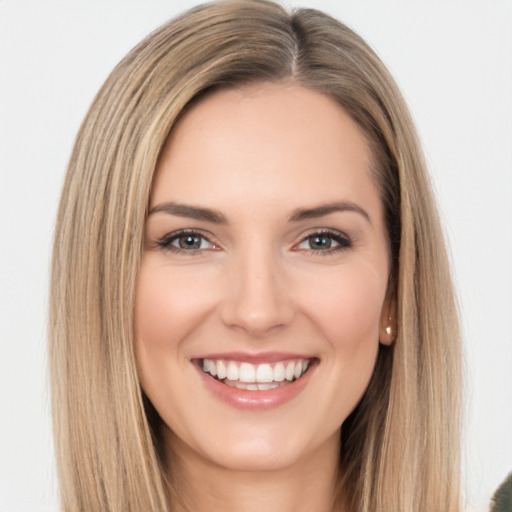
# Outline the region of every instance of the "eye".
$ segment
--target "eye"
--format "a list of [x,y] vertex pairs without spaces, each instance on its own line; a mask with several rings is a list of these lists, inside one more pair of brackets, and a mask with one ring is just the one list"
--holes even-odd
[[347,249],[352,247],[352,242],[348,236],[338,232],[327,231],[323,231],[310,234],[305,238],[296,246],[296,250],[305,250],[315,252],[331,253]]
[[190,253],[194,253],[198,251],[217,249],[218,248],[203,235],[195,231],[181,231],[168,234],[158,241],[158,245],[163,248],[173,252]]

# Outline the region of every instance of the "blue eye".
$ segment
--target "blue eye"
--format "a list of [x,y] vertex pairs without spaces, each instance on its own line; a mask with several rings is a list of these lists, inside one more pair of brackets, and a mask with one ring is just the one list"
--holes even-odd
[[350,248],[352,245],[352,241],[346,236],[340,233],[328,231],[330,232],[325,232],[313,233],[302,240],[297,247],[300,250],[306,250],[316,252],[330,253],[339,251]]
[[174,239],[171,243],[171,245],[179,248],[185,250],[192,250],[190,249],[197,250],[203,248],[205,240],[201,236],[185,234]]
[[333,242],[336,243],[330,236],[322,235],[315,235],[307,238],[307,242],[312,250],[320,250],[329,249],[333,246]]
[[199,251],[211,249],[216,249],[216,246],[209,241],[209,240],[199,233],[194,231],[181,231],[179,232],[171,233],[163,237],[158,243],[159,246],[165,249],[173,252],[192,253]]

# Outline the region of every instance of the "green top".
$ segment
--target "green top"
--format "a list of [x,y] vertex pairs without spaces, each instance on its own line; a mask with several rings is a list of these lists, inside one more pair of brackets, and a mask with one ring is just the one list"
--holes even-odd
[[512,512],[512,472],[508,476],[496,491],[492,499],[491,504],[491,512]]

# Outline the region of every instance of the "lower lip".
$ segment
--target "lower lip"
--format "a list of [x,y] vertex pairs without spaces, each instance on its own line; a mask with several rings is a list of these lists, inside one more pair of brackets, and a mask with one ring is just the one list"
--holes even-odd
[[276,408],[290,401],[295,397],[306,387],[313,372],[317,365],[315,360],[310,363],[307,371],[298,379],[288,384],[283,385],[273,389],[265,390],[246,390],[232,387],[222,383],[203,371],[197,364],[196,367],[206,387],[215,397],[231,406],[245,410],[261,411]]

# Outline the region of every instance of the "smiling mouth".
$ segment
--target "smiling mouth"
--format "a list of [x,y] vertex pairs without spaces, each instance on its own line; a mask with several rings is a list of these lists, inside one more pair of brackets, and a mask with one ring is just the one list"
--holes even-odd
[[301,378],[307,371],[312,361],[311,359],[299,359],[283,361],[272,363],[253,364],[246,362],[242,362],[217,359],[202,359],[199,363],[204,373],[208,374],[216,380],[228,386],[240,389],[252,391],[264,391],[278,388],[289,384]]

